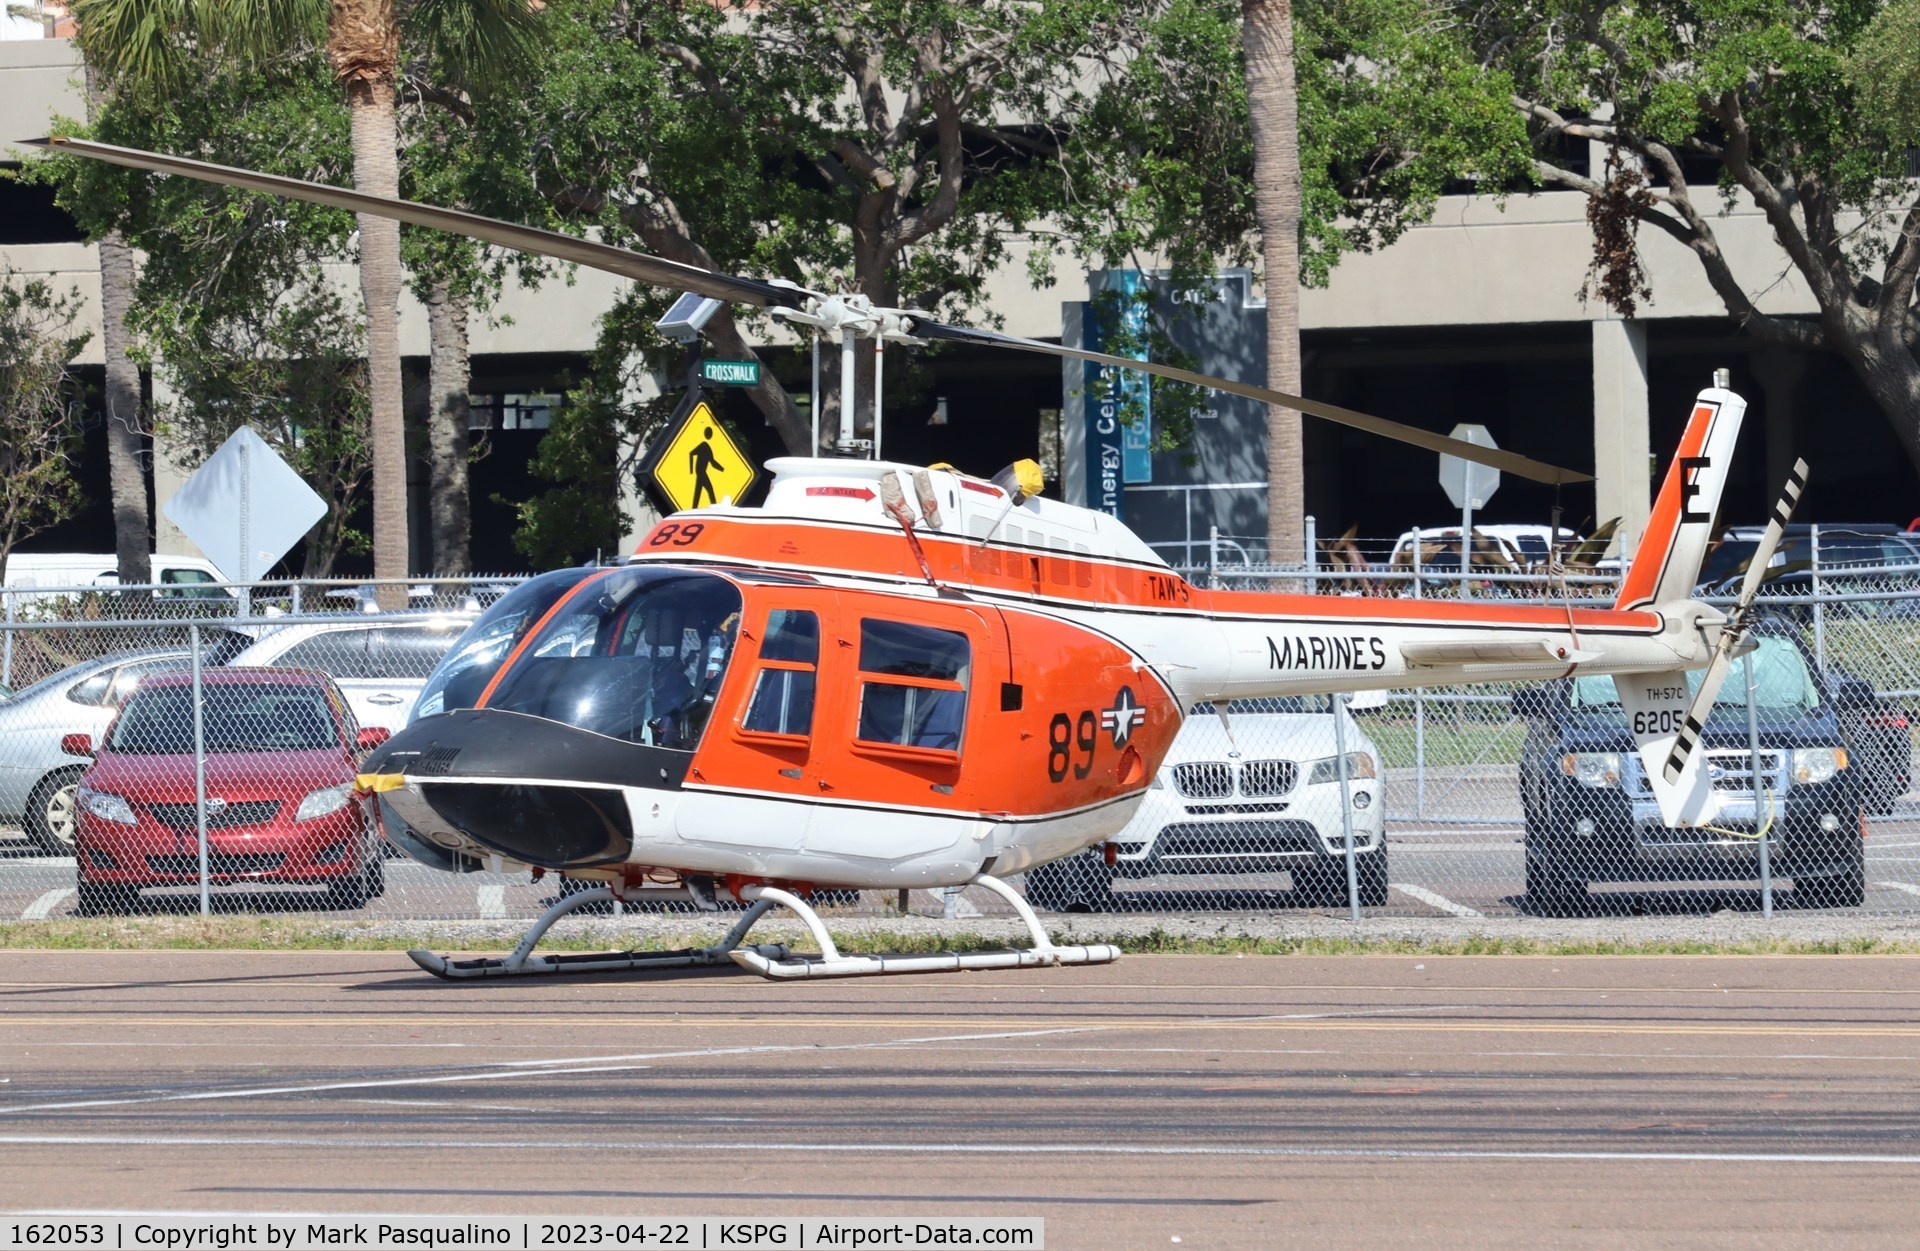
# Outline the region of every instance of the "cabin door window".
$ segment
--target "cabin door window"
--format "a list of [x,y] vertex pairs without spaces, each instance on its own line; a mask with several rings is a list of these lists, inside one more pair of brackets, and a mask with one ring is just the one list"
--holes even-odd
[[760,649],[760,663],[753,692],[741,728],[750,733],[808,736],[811,732],[817,681],[819,634],[818,616],[809,610],[775,609],[770,612]]
[[967,696],[971,673],[971,646],[966,634],[921,625],[878,619],[862,620],[859,658],[861,697],[856,738],[862,742],[957,753],[964,737]]

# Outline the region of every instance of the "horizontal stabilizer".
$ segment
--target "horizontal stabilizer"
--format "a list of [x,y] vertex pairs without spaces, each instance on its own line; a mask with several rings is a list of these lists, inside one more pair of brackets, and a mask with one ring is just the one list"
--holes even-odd
[[1601,653],[1535,639],[1506,641],[1406,642],[1399,649],[1409,667],[1442,667],[1477,663],[1567,665],[1591,662],[1600,659]]

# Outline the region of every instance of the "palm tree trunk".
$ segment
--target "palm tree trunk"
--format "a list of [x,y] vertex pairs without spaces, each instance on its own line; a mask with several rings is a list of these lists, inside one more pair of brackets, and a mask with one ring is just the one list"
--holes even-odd
[[[373,476],[373,555],[380,607],[391,610],[405,607],[409,560],[407,470],[398,328],[398,303],[402,280],[398,222],[360,213],[360,278],[366,314],[371,411]],[[356,78],[346,83],[350,108],[355,188],[391,198],[398,195],[397,137],[393,78]]]
[[[133,339],[125,321],[134,304],[135,267],[132,252],[120,230],[108,233],[98,243],[102,309],[102,344],[105,366],[105,405],[110,491],[115,530],[115,546],[118,575],[122,585],[138,585],[152,582],[150,519],[145,474],[139,457],[145,446],[140,372],[129,351]],[[97,117],[105,102],[91,63],[84,72],[89,116]]]
[[140,458],[145,446],[140,373],[128,350],[132,339],[125,320],[132,307],[135,277],[132,251],[121,233],[114,230],[98,243],[102,306],[102,342],[105,360],[105,407],[110,485],[118,571],[121,584],[138,585],[152,582],[150,520],[145,475]]
[[457,574],[471,572],[469,469],[469,393],[471,378],[470,347],[468,332],[469,296],[455,292],[444,278],[434,282],[427,305],[431,347],[429,375],[429,426],[428,431],[432,567],[435,573]]
[[[1294,394],[1301,392],[1301,359],[1299,337],[1299,232],[1302,210],[1291,0],[1242,0],[1244,50],[1248,99],[1254,142],[1254,183],[1256,215],[1261,234],[1267,305],[1267,386]],[[1290,563],[1304,560],[1304,489],[1301,415],[1295,410],[1270,405],[1268,424],[1268,529],[1270,560]]]

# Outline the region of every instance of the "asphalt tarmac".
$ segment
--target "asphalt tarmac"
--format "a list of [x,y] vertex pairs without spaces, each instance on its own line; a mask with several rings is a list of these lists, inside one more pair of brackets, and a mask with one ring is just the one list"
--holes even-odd
[[731,971],[443,984],[394,953],[4,952],[0,959],[0,1205],[14,1212],[195,1212],[1045,1218],[1048,1248],[1247,1247],[1912,1247],[1920,1229],[1920,958],[1143,957],[1105,967],[776,984]]

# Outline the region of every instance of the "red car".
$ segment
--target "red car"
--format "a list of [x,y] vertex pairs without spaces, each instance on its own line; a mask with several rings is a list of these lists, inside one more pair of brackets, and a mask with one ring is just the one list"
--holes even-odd
[[[325,673],[285,669],[211,669],[202,672],[208,879],[215,884],[324,885],[329,906],[354,910],[385,891],[381,848],[363,797],[354,795],[355,764],[364,752],[389,737],[385,728],[359,728],[341,693]],[[95,753],[87,735],[67,735],[64,750],[94,757],[77,794],[78,900],[82,913],[124,911],[136,904],[141,887],[193,885],[199,881],[192,678],[187,672],[172,672],[147,678],[121,709]]]

